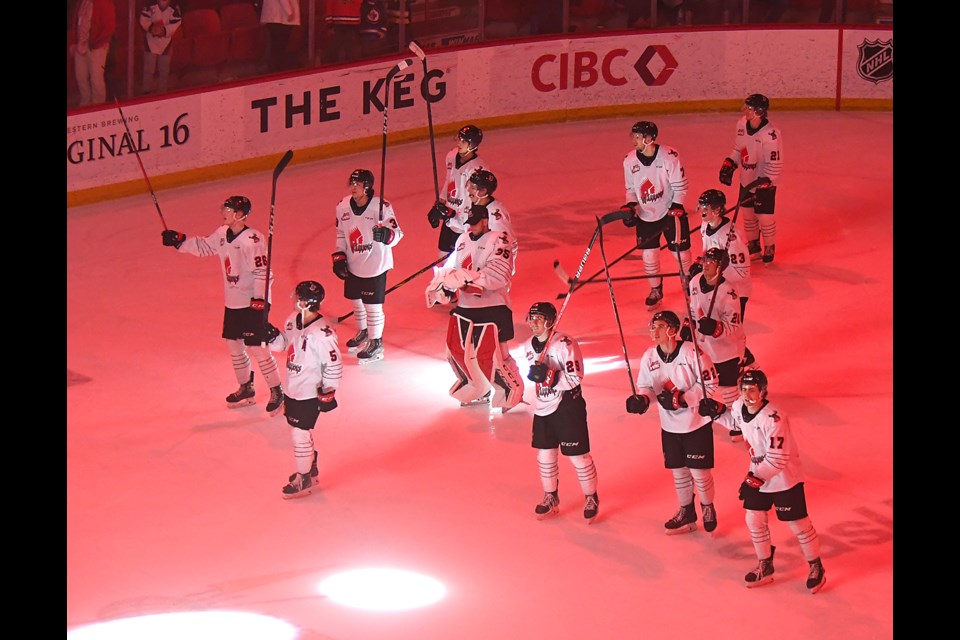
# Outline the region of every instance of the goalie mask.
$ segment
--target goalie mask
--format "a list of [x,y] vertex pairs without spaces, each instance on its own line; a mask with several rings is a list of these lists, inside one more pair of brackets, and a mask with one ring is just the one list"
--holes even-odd
[[528,323],[532,318],[537,317],[543,318],[545,326],[548,329],[553,327],[556,321],[557,315],[557,309],[551,302],[535,302],[530,308],[526,317]]
[[309,309],[310,311],[319,312],[319,307],[325,296],[325,292],[321,284],[318,282],[310,280],[299,283],[295,289],[296,303],[297,309],[302,312]]
[[236,195],[227,198],[223,204],[223,208],[228,208],[238,213],[241,213],[243,217],[248,216],[251,210],[251,203],[247,197]]
[[463,127],[457,132],[457,139],[467,143],[469,151],[476,151],[482,141],[483,135],[482,130],[477,126],[470,124]]

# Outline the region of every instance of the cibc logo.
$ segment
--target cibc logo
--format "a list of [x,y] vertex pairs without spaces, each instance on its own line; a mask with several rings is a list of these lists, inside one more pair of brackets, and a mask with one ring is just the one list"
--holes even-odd
[[[544,54],[534,61],[531,71],[531,81],[535,89],[542,92],[586,88],[594,85],[600,80],[612,86],[621,86],[628,83],[628,78],[614,72],[615,62],[630,55],[627,49],[612,49],[601,56],[595,51],[579,51],[570,53],[552,54]],[[663,86],[678,66],[678,62],[665,45],[649,45],[632,66],[642,81],[648,86]],[[662,64],[662,68],[656,73],[652,70]]]

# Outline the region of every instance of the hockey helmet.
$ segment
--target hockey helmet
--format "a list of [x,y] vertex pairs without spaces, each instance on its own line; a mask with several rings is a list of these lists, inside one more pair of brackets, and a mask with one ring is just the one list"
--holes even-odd
[[632,135],[644,137],[650,136],[652,140],[656,140],[658,133],[658,128],[656,124],[650,121],[637,121],[632,128]]
[[488,196],[492,197],[498,186],[498,181],[494,174],[488,170],[482,169],[478,169],[472,173],[469,179],[469,182],[474,184],[478,189],[485,189]]
[[235,196],[231,196],[225,200],[223,206],[237,212],[241,213],[244,217],[248,216],[251,210],[251,203],[248,197],[236,195]]
[[369,195],[372,195],[374,188],[374,177],[372,172],[367,169],[355,169],[351,174],[348,180],[348,185],[355,183],[362,184]]
[[470,124],[462,127],[457,134],[457,139],[467,142],[470,151],[476,151],[483,139],[483,134],[481,129],[474,125]]
[[768,391],[768,380],[766,375],[762,370],[756,369],[752,369],[744,372],[740,379],[739,384],[740,388],[747,385],[757,386],[762,394],[766,395]]
[[726,205],[726,198],[724,193],[717,189],[708,189],[701,194],[698,200],[698,206],[702,208],[720,209],[722,211]]
[[679,331],[682,323],[676,313],[670,310],[662,310],[655,313],[652,317],[650,323],[650,327],[652,328],[654,323],[659,321],[665,323],[668,327],[672,328],[676,331]]
[[472,204],[469,216],[466,221],[466,225],[477,225],[481,220],[490,218],[486,205]]
[[298,307],[304,307],[309,309],[314,312],[319,312],[319,307],[325,296],[325,292],[320,282],[311,280],[301,282],[296,286],[295,293],[298,303]]
[[729,265],[729,256],[727,252],[717,246],[704,251],[704,261],[710,261],[714,262],[718,265],[721,272]]
[[745,100],[744,105],[753,109],[757,116],[762,117],[766,116],[769,109],[769,99],[763,94],[756,93],[748,96]]
[[557,309],[551,302],[535,302],[529,309],[526,319],[529,322],[532,317],[543,317],[546,328],[552,328],[556,321],[557,315]]

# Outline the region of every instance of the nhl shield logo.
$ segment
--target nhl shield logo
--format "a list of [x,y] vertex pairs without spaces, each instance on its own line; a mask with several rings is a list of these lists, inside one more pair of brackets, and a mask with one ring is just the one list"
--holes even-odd
[[893,76],[893,47],[892,39],[887,41],[871,40],[865,40],[858,46],[859,54],[857,65],[858,74],[865,80],[878,84],[883,81],[890,80]]

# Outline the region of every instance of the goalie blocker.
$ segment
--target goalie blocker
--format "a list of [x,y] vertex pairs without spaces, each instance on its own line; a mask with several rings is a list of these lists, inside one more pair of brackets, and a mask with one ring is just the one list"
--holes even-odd
[[521,402],[524,389],[522,378],[515,362],[504,360],[499,343],[497,325],[493,322],[477,323],[456,313],[452,313],[449,320],[446,342],[447,359],[457,378],[448,393],[463,405],[475,404],[492,390],[491,406],[505,413]]

